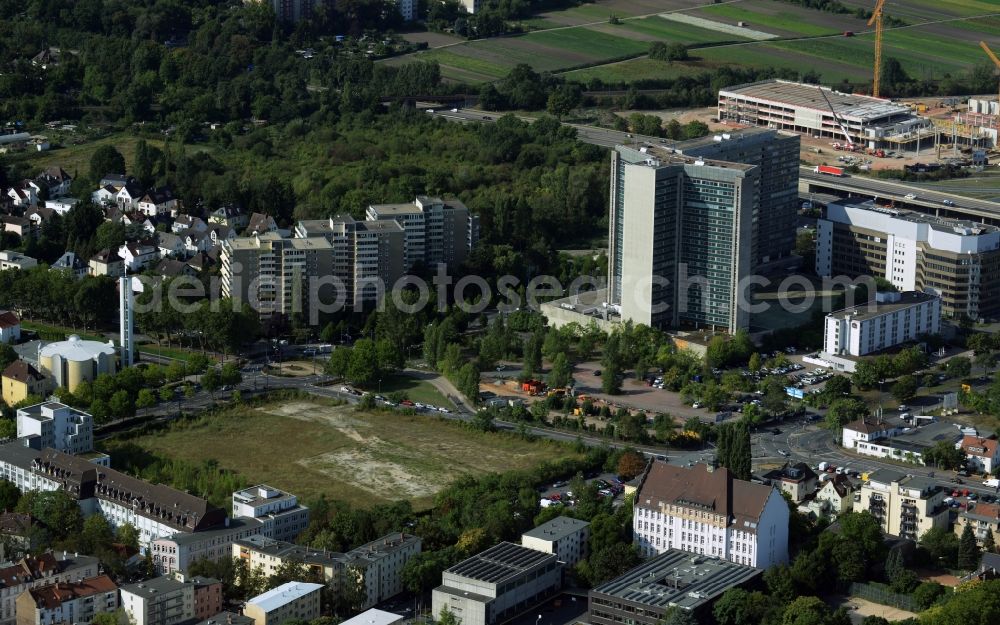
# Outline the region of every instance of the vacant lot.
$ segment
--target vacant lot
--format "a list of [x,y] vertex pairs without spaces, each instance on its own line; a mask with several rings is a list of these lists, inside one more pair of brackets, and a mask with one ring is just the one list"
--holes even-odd
[[306,498],[322,494],[362,507],[402,499],[411,500],[416,508],[429,507],[434,494],[464,475],[530,468],[544,461],[572,454],[567,449],[547,441],[530,442],[503,435],[477,432],[435,417],[360,412],[350,406],[332,406],[319,401],[295,401],[208,417],[192,424],[133,439],[136,444],[158,456],[182,459],[197,463],[214,458],[220,467],[240,473],[249,483],[267,483]]

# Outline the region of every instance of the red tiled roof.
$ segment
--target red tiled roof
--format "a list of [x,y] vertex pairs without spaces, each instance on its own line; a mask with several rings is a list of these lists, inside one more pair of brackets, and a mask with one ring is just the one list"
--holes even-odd
[[988,439],[970,435],[967,435],[962,438],[961,447],[962,451],[968,455],[991,458],[996,456],[998,441],[994,439]]
[[670,504],[711,510],[737,521],[758,522],[773,487],[735,479],[726,467],[709,471],[707,465],[699,464],[690,469],[656,461],[652,465],[636,497],[636,502],[642,506],[648,499],[651,505]]
[[20,324],[19,320],[16,314],[10,311],[0,311],[0,328],[9,328],[17,326]]

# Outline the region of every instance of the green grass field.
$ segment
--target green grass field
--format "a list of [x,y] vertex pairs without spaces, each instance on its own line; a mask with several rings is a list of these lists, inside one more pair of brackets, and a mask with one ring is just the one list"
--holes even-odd
[[626,30],[653,36],[668,42],[678,42],[688,44],[714,42],[725,40],[735,41],[744,39],[737,36],[711,30],[680,22],[671,21],[658,16],[653,16],[636,20],[625,21],[619,28]]
[[22,320],[21,323],[22,330],[37,332],[42,340],[54,341],[63,340],[70,335],[77,335],[84,340],[107,342],[107,337],[89,332],[85,332],[82,328],[78,329],[37,322]]
[[746,21],[749,28],[758,29],[767,32],[778,30],[805,36],[816,36],[832,34],[839,32],[837,28],[819,23],[808,23],[802,20],[801,16],[789,11],[771,15],[749,10],[741,4],[708,6],[700,11],[708,17],[716,18],[729,23],[740,21]]
[[[155,344],[142,344],[137,347],[138,351],[186,362],[196,353],[201,353],[194,350],[156,346]],[[210,360],[215,360],[211,354],[206,354]]]
[[399,374],[383,380],[380,384],[373,385],[369,390],[386,395],[395,392],[404,393],[411,401],[429,404],[454,410],[455,406],[430,383],[411,376]]
[[618,37],[588,28],[568,29],[538,32],[529,34],[523,37],[525,41],[536,43],[579,54],[595,59],[620,57],[625,55],[645,53],[648,49],[650,44],[626,38],[628,33],[623,33],[624,37]]
[[418,508],[428,508],[435,493],[462,476],[531,468],[545,461],[574,455],[568,449],[548,441],[529,442],[512,436],[474,431],[456,423],[429,416],[409,416],[393,413],[365,413],[348,406],[332,406],[320,401],[301,400],[254,409],[234,409],[190,423],[130,440],[155,455],[198,463],[214,458],[222,468],[237,472],[250,483],[265,483],[293,492],[305,499],[322,494],[361,507],[408,498]]
[[684,75],[693,75],[709,69],[692,64],[668,63],[647,58],[637,58],[621,62],[566,72],[563,76],[570,80],[586,83],[595,78],[599,79],[607,83],[635,82],[640,80],[661,79],[673,78]]

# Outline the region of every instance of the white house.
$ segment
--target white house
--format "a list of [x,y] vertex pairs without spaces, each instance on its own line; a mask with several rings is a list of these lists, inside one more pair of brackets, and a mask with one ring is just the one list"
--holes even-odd
[[6,195],[11,199],[13,206],[18,208],[25,209],[36,206],[38,202],[36,190],[30,183],[30,181],[26,181],[22,183],[9,188]]
[[82,278],[88,274],[88,264],[83,262],[73,251],[67,251],[58,259],[52,264],[50,270],[59,271],[67,271],[77,278]]
[[139,211],[147,216],[154,217],[162,215],[171,215],[177,210],[177,201],[168,187],[152,188],[144,194],[137,201],[136,206]]
[[21,332],[20,321],[16,314],[10,311],[0,311],[0,343],[9,344],[15,343],[20,340]]
[[824,503],[827,510],[834,515],[839,515],[852,509],[854,489],[850,481],[846,476],[838,475],[833,475],[824,481],[821,487],[816,494],[815,501]]
[[79,203],[78,199],[63,196],[59,198],[47,200],[45,202],[45,208],[51,210],[60,215],[64,215],[70,211],[73,207]]
[[99,206],[106,206],[111,204],[115,204],[119,189],[110,184],[102,186],[91,194],[91,199],[93,203]]
[[960,449],[966,454],[968,470],[976,472],[992,474],[1000,459],[1000,447],[997,440],[992,438],[986,438],[970,435],[965,435],[960,444]]
[[119,256],[123,259],[128,270],[132,272],[139,272],[158,260],[158,248],[154,246],[141,243],[127,243],[119,248]]
[[25,213],[25,218],[29,220],[33,228],[41,228],[42,225],[50,220],[55,213],[54,209],[46,207],[38,207],[30,209]]
[[192,230],[198,232],[206,232],[208,228],[207,224],[200,218],[187,215],[178,215],[171,226],[171,233],[178,234],[188,230]]
[[72,177],[60,167],[54,166],[46,169],[43,173],[36,177],[35,182],[37,186],[46,188],[50,199],[62,197],[69,194],[70,188],[72,181]]
[[547,553],[556,554],[559,562],[568,567],[574,566],[587,556],[589,533],[589,523],[572,517],[560,516],[522,534],[521,546]]
[[700,463],[690,468],[654,461],[640,483],[635,499],[633,521],[635,542],[642,556],[654,556],[673,548],[723,559],[763,569],[788,561],[789,507],[777,488],[735,479],[728,469]]
[[186,243],[184,238],[172,233],[159,233],[157,239],[157,245],[161,258],[173,258],[186,255]]
[[141,188],[135,182],[128,182],[119,189],[116,195],[116,203],[123,211],[127,212],[136,209],[139,202],[143,196]]

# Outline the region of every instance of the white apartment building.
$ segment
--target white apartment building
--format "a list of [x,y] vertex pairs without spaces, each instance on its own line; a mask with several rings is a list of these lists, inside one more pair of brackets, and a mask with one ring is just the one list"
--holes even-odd
[[262,525],[260,535],[282,541],[293,541],[297,535],[307,527],[309,522],[309,508],[298,504],[297,496],[266,485],[258,485],[232,493],[232,518],[244,517],[260,521]]
[[968,220],[943,218],[907,210],[881,207],[870,201],[858,202],[828,203],[824,218],[817,220],[816,253],[816,273],[821,276],[876,276],[885,278],[899,290],[931,293],[941,298],[941,313],[953,316],[966,315],[973,319],[999,317],[1000,313],[1000,228]]
[[864,304],[832,313],[826,316],[824,324],[824,345],[822,357],[832,363],[836,369],[851,372],[856,368],[856,358],[893,347],[902,343],[916,340],[923,335],[937,334],[940,329],[941,300],[937,296],[927,293],[909,291],[904,293],[892,292],[880,292],[876,294],[876,301],[870,304]]
[[0,253],[0,271],[12,269],[29,269],[38,265],[37,259],[26,256],[18,252],[3,249]]
[[188,577],[179,574],[162,576],[141,582],[122,586],[120,590],[122,608],[133,625],[174,625],[188,621],[196,622],[217,614],[222,609],[221,582],[213,578]]
[[932,479],[885,470],[880,470],[871,474],[855,497],[854,512],[866,511],[874,516],[885,533],[917,541],[930,528],[947,528],[949,524],[949,507],[944,503],[945,491]]
[[230,557],[244,561],[250,570],[258,570],[269,578],[277,573],[285,563],[293,561],[300,563],[304,571],[318,575],[337,593],[346,579],[349,571],[364,574],[358,569],[354,569],[352,559],[342,553],[315,549],[287,542],[279,541],[259,535],[236,541],[232,544]]
[[740,564],[763,568],[787,562],[789,509],[777,488],[735,479],[727,469],[701,464],[688,469],[655,460],[640,484],[634,503],[634,536],[641,555],[651,556],[663,553],[672,548],[724,559]]
[[232,546],[234,542],[261,535],[265,524],[260,519],[246,518],[235,518],[227,521],[223,527],[196,532],[175,532],[170,535],[153,539],[151,545],[152,559],[155,570],[162,575],[169,574],[178,571],[186,571],[191,564],[200,560],[216,561],[232,558]]
[[405,232],[405,269],[410,270],[418,261],[431,269],[441,263],[454,268],[466,258],[478,239],[478,216],[473,215],[463,203],[454,199],[447,200],[419,195],[412,203],[370,205],[366,212],[367,222],[384,221],[393,221],[399,224]]
[[523,533],[521,542],[522,546],[548,553],[556,554],[560,563],[569,567],[575,566],[579,561],[586,557],[589,537],[589,523],[571,517],[559,516],[527,532]]
[[421,552],[422,540],[413,534],[393,533],[349,551],[345,554],[351,561],[351,566],[363,571],[364,582],[367,599],[363,607],[370,607],[402,592],[404,588],[402,576],[406,562]]
[[29,556],[0,569],[0,624],[11,625],[15,622],[16,612],[16,600],[24,591],[61,582],[66,583],[85,578],[92,578],[99,574],[100,563],[97,557],[81,556],[65,552],[48,552],[35,556]]
[[119,606],[118,587],[106,574],[95,577],[56,583],[24,591],[16,600],[17,614],[16,621],[18,625],[52,625],[60,623],[87,624],[98,614],[111,613],[117,610]]
[[93,451],[93,420],[91,415],[57,402],[46,402],[18,409],[16,413],[17,438],[32,437],[36,439],[28,442],[35,449],[51,448],[72,455],[85,453]]
[[310,621],[320,616],[320,591],[324,587],[320,584],[298,582],[289,582],[248,600],[244,609],[244,615],[254,619],[254,625],[280,625],[288,620],[295,619]]

